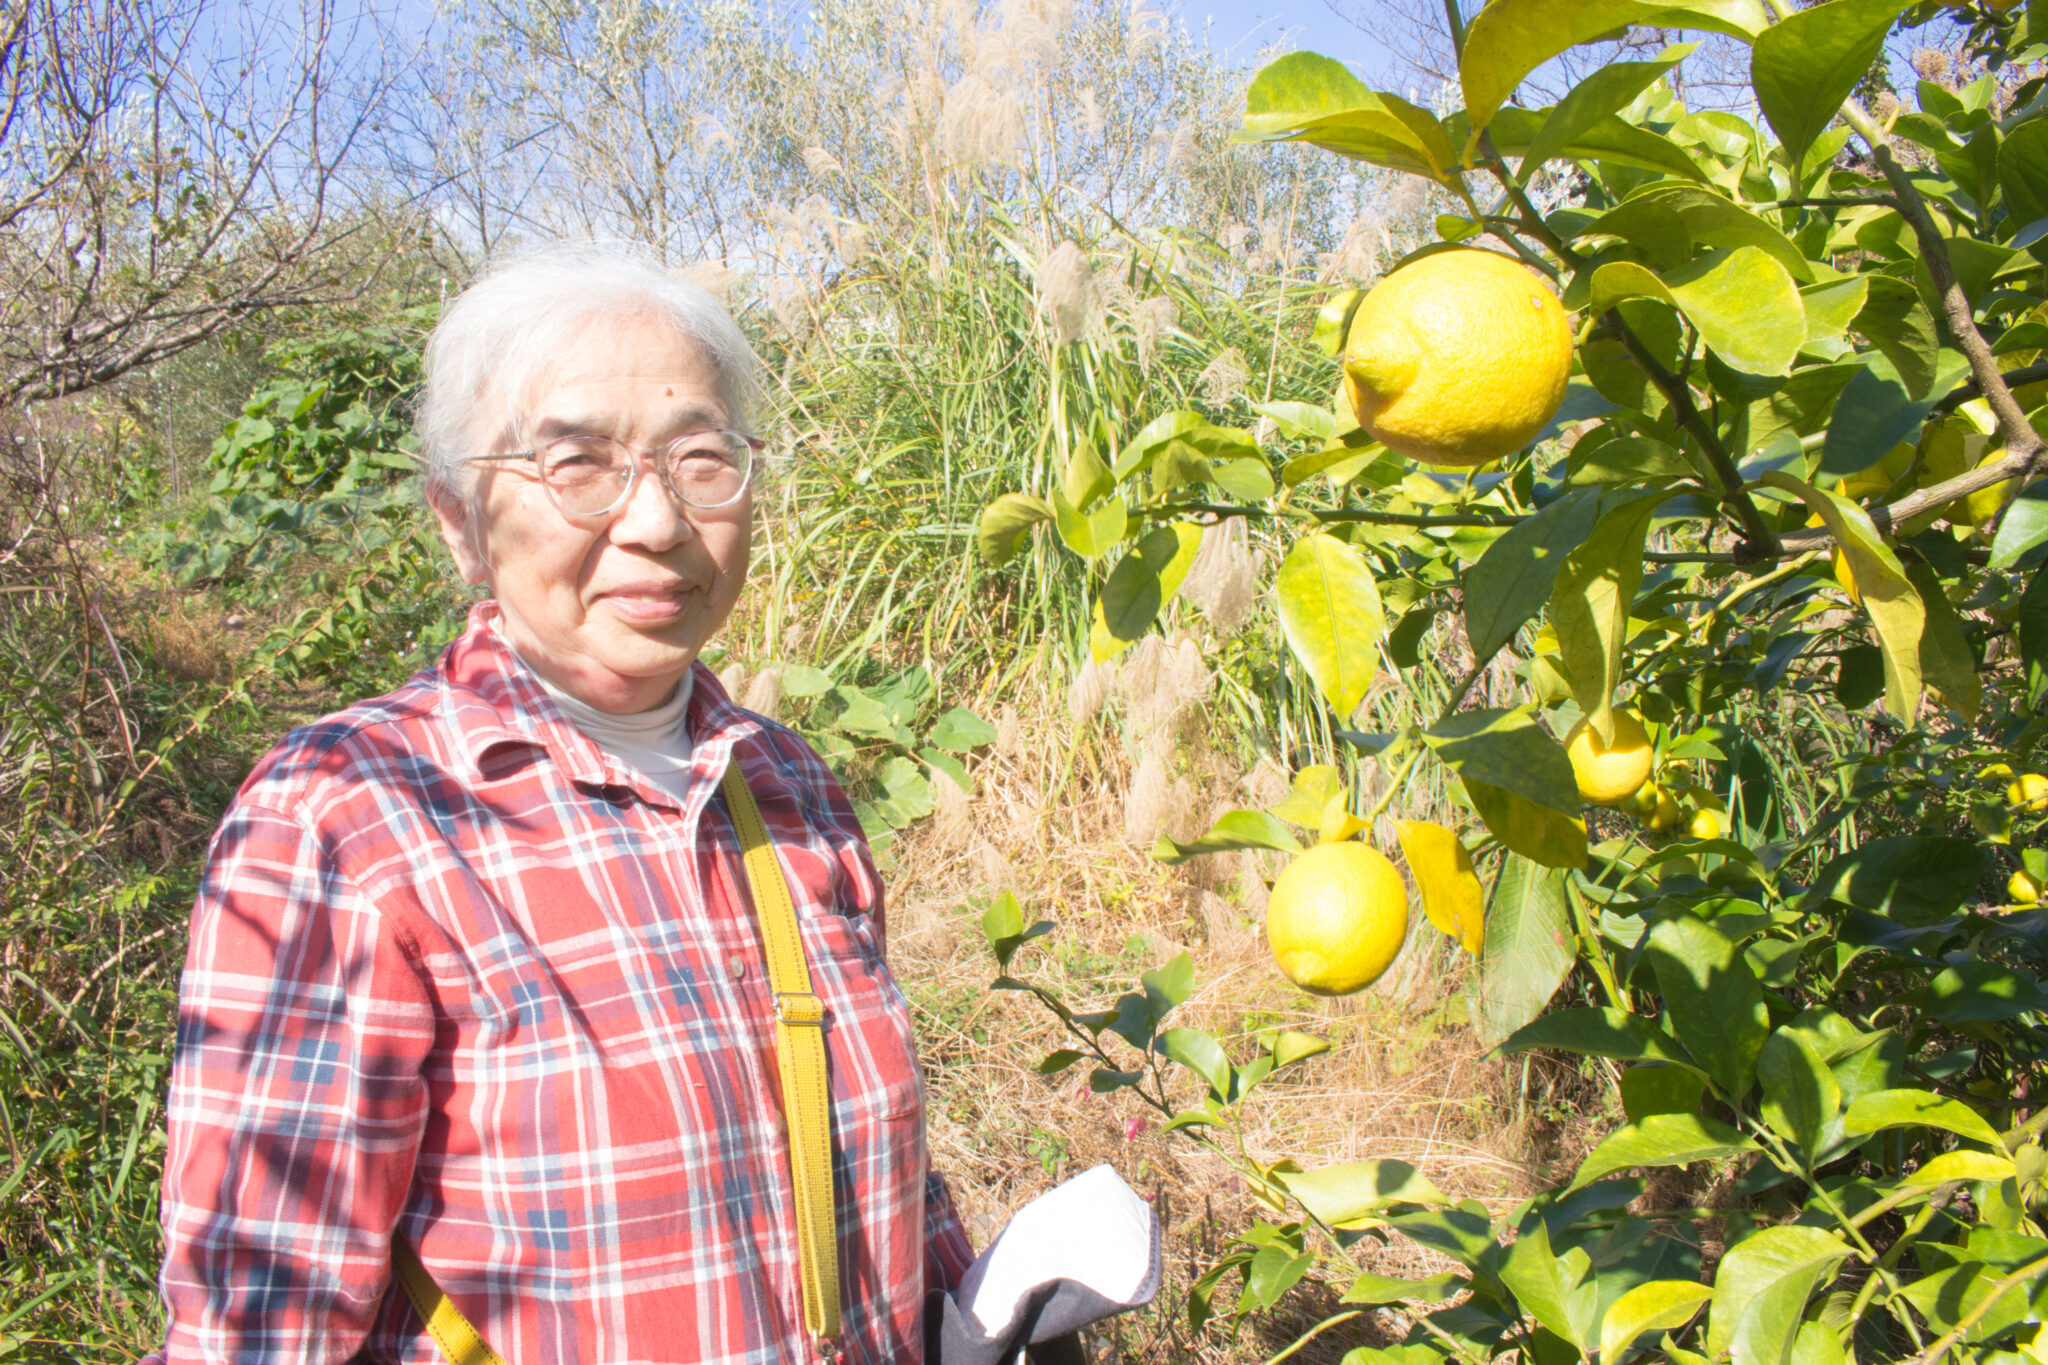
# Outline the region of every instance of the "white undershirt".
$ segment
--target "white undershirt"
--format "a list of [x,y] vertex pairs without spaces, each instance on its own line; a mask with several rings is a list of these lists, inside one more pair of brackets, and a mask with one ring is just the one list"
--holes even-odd
[[533,674],[537,682],[575,727],[603,751],[641,773],[666,792],[680,799],[686,793],[693,750],[685,713],[693,691],[693,674],[685,673],[671,698],[651,709],[631,714],[610,713],[597,709],[554,686],[515,651]]

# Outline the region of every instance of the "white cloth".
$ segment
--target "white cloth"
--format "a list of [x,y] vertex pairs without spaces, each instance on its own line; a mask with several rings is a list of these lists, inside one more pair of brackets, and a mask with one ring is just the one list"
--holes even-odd
[[1145,1303],[1157,1292],[1163,1267],[1155,1211],[1106,1164],[1093,1167],[1025,1205],[966,1272],[955,1296],[986,1333],[997,1334],[1011,1323],[1024,1299],[1039,1286],[1064,1278],[1084,1286],[1115,1306]]
[[533,673],[536,681],[575,727],[601,749],[646,776],[652,783],[679,799],[685,795],[693,751],[686,713],[693,689],[694,676],[686,671],[671,698],[647,711],[628,714],[606,713],[557,688],[514,651]]

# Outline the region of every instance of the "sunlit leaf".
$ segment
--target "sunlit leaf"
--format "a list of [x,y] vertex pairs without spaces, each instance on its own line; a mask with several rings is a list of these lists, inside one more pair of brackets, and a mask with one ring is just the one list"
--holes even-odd
[[1348,717],[1361,702],[1378,668],[1378,643],[1384,628],[1384,617],[1375,581],[1362,556],[1352,546],[1326,533],[1314,533],[1298,540],[1276,573],[1274,592],[1282,629],[1291,650],[1315,682],[1325,701],[1339,717]]
[[1416,820],[1403,820],[1396,823],[1398,841],[1421,895],[1425,912],[1432,924],[1477,957],[1484,941],[1484,890],[1475,872],[1471,859],[1455,831],[1438,824]]
[[1751,79],[1758,104],[1795,166],[1801,162],[1809,146],[1834,119],[1881,52],[1891,24],[1912,0],[1831,0],[1791,14],[1756,37],[1751,49]]
[[1091,651],[1096,663],[1105,662],[1146,635],[1164,605],[1178,590],[1192,564],[1201,541],[1201,529],[1193,524],[1179,522],[1156,528],[1140,538],[1114,568],[1095,603],[1090,636]]

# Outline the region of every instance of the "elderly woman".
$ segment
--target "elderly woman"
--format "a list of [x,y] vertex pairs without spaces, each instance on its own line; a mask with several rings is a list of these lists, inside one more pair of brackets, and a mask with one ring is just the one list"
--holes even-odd
[[[707,296],[635,261],[586,250],[540,254],[491,272],[451,305],[428,345],[419,419],[431,505],[462,576],[489,592],[434,670],[290,735],[250,775],[215,839],[194,914],[172,1094],[164,1198],[167,1361],[430,1361],[472,1350],[462,1322],[506,1362],[920,1362],[926,1288],[951,1288],[971,1257],[945,1188],[927,1169],[921,1082],[906,1003],[882,957],[882,889],[848,802],[823,762],[792,732],[734,705],[698,657],[731,614],[747,573],[757,451],[744,416],[755,360],[730,317]],[[807,1251],[803,1145],[815,1129],[826,1202]],[[784,884],[807,988],[790,989],[774,926]],[[743,830],[764,828],[768,859],[743,858]],[[822,1040],[823,1090],[799,1055]]]

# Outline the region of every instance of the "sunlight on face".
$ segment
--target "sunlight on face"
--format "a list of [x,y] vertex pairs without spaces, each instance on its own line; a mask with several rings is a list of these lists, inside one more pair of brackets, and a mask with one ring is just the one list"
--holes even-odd
[[[665,700],[713,635],[725,625],[744,583],[750,550],[752,489],[731,506],[709,511],[680,506],[650,469],[643,472],[626,504],[606,517],[570,520],[555,507],[528,464],[481,465],[475,494],[463,505],[436,508],[442,531],[467,581],[487,584],[501,607],[505,637],[549,682],[592,706],[619,714],[645,710]],[[734,427],[733,401],[703,350],[657,317],[595,316],[538,376],[518,407],[522,425],[477,452],[510,451],[568,433],[602,434],[643,449],[654,449],[692,430]]]

